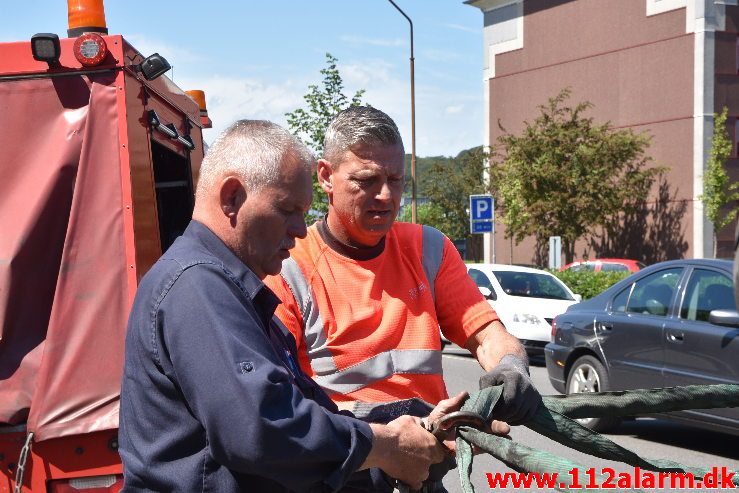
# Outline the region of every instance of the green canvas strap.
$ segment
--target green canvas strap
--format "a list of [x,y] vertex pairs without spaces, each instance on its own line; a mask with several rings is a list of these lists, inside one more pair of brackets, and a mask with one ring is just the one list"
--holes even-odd
[[[710,472],[701,468],[689,467],[673,461],[646,459],[574,421],[578,418],[593,418],[609,416],[625,416],[691,409],[727,407],[739,407],[739,385],[724,384],[720,385],[702,385],[655,389],[581,394],[545,397],[534,419],[523,425],[561,444],[598,458],[617,461],[649,471],[692,473],[696,478]],[[494,456],[516,471],[524,473],[556,473],[565,478],[573,468],[577,468],[582,477],[586,477],[584,466],[555,455],[473,428],[460,426],[456,440],[458,469],[462,488],[465,493],[475,493],[471,478],[474,445]],[[493,409],[503,391],[501,386],[486,388],[472,394],[461,410],[478,413],[488,421],[495,419]],[[597,484],[604,484],[605,478],[596,476]],[[557,483],[557,489],[567,491],[564,484]],[[638,490],[616,490],[609,488],[602,491],[642,491]],[[734,484],[739,485],[739,478],[734,478]],[[601,491],[589,487],[587,491]]]

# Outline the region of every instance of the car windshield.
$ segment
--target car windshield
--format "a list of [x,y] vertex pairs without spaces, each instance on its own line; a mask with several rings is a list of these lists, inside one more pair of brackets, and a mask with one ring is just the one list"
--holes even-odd
[[574,300],[562,283],[556,277],[546,274],[512,271],[495,271],[493,272],[504,292],[513,296],[543,298],[563,300]]

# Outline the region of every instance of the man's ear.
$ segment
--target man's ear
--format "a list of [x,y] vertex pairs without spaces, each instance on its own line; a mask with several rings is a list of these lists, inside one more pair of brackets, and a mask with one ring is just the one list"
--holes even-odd
[[240,180],[233,176],[229,176],[223,179],[221,184],[219,197],[221,210],[225,216],[229,217],[234,222],[240,209],[246,201],[247,195],[246,189]]
[[317,176],[318,182],[322,189],[330,198],[333,191],[332,180],[332,175],[333,171],[331,163],[324,159],[319,159],[317,165]]

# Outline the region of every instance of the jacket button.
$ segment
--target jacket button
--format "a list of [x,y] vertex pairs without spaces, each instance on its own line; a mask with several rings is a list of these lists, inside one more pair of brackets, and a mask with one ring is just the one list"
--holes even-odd
[[242,373],[246,373],[251,372],[254,368],[252,362],[247,361],[245,362],[241,362],[240,365],[240,369]]

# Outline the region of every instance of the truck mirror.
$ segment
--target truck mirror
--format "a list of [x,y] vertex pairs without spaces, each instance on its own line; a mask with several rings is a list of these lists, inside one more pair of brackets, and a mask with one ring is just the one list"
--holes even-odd
[[151,81],[162,75],[171,69],[171,66],[165,58],[157,53],[156,52],[143,60],[139,67],[144,76],[145,79]]

